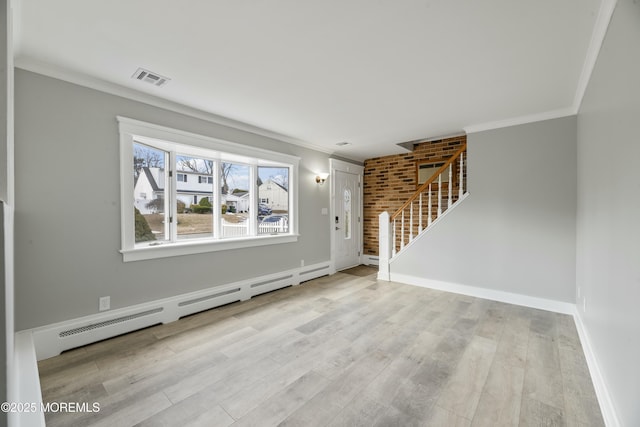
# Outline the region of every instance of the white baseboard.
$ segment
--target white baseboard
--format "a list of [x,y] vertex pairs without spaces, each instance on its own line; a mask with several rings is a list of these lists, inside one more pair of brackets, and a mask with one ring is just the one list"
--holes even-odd
[[223,285],[214,286],[207,289],[109,311],[35,328],[22,332],[32,335],[37,361],[58,355],[63,351],[109,338],[156,324],[173,322],[184,316],[220,306],[231,302],[247,300],[254,296],[278,289],[299,284],[334,272],[331,261],[320,263]]
[[17,385],[16,390],[16,394],[10,397],[9,402],[19,402],[23,404],[34,405],[30,407],[37,409],[34,411],[21,411],[9,413],[9,426],[32,427],[45,427],[45,419],[44,414],[41,410],[42,406],[41,390],[32,333],[27,331],[15,333],[14,360],[14,371],[8,373],[15,376],[13,383]]
[[594,351],[589,336],[580,316],[575,304],[524,295],[435,280],[400,274],[392,274],[390,276],[391,281],[466,295],[523,306],[571,315],[574,319],[596,394],[604,420],[607,427],[621,427],[609,392],[603,377]]
[[478,287],[448,282],[417,277],[403,274],[391,273],[390,276],[391,281],[429,288],[481,298],[550,311],[565,314],[573,315],[575,312],[575,304],[530,296]]
[[[37,361],[54,356],[65,350],[84,345],[158,323],[167,323],[178,319],[183,316],[239,300],[245,300],[262,293],[314,279],[334,272],[330,261],[225,285],[103,313],[18,332],[15,338],[15,375],[19,383],[19,394],[16,401],[41,403],[41,397]],[[587,332],[574,304],[505,292],[399,274],[392,274],[393,281],[481,298],[572,315],[574,319],[603,416],[607,427],[621,427]],[[45,426],[44,416],[41,412],[20,414],[9,418],[12,426]],[[62,332],[97,324],[150,311],[151,314],[85,331],[77,334],[61,337]],[[232,291],[239,288],[238,294]],[[155,312],[159,307],[163,310]]]
[[375,255],[364,254],[362,257],[362,264],[367,265],[373,265],[378,266],[379,264],[379,256]]
[[612,399],[605,382],[595,353],[589,335],[578,310],[575,311],[574,318],[575,322],[587,363],[591,377],[600,407],[605,423],[606,427],[621,427]]

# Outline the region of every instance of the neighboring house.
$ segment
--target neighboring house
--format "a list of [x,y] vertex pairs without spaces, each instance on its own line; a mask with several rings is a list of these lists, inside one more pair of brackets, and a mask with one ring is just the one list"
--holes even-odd
[[[143,167],[135,182],[134,191],[135,206],[139,209],[142,214],[154,213],[154,208],[146,207],[149,202],[160,198],[164,198],[164,193],[165,173],[163,168],[151,167]],[[213,197],[213,177],[189,171],[178,171],[176,176],[177,188],[177,199],[185,203],[187,207],[193,204],[198,204],[203,198],[207,198],[211,201]],[[249,211],[249,192],[245,191],[234,191],[233,194],[221,194],[222,203],[233,207],[236,213]]]
[[289,199],[288,189],[272,179],[269,179],[259,185],[258,190],[259,203],[264,204],[274,211],[288,211]]
[[[151,167],[143,167],[135,182],[134,191],[135,206],[139,209],[142,214],[152,213],[154,209],[146,207],[148,203],[153,200],[164,197],[165,185],[165,174],[163,168]],[[201,199],[206,198],[212,199],[213,195],[212,187],[213,181],[211,176],[204,175],[193,172],[179,171],[176,176],[177,184],[177,199],[185,203],[186,206],[199,203]]]
[[209,175],[200,174],[196,172],[186,171],[176,171],[176,183],[177,199],[185,203],[187,207],[193,204],[198,204],[202,198],[212,199],[213,195],[213,177]]
[[147,204],[151,201],[163,197],[164,193],[164,185],[160,186],[159,187],[158,182],[164,183],[164,174],[163,169],[157,168],[152,168],[144,167],[136,179],[134,189],[134,203],[136,208],[143,214],[152,213],[153,209],[147,208]]
[[229,207],[233,207],[233,209],[236,213],[247,212],[249,211],[249,192],[243,191],[236,191],[231,194],[226,194],[221,195],[222,199],[222,203],[227,205]]

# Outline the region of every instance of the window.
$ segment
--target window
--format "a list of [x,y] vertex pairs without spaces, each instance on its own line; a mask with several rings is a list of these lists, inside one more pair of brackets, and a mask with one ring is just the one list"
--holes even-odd
[[121,194],[122,252],[124,261],[131,261],[272,244],[297,241],[297,189],[296,180],[299,158],[292,156],[237,144],[125,118],[118,117],[120,132],[121,166]]
[[260,166],[258,169],[258,196],[260,203],[258,210],[258,216],[259,226],[258,233],[262,235],[284,233],[288,232],[289,228],[289,169],[285,168],[269,166]]
[[[177,201],[175,220],[176,239],[195,239],[212,238],[214,234],[213,224],[212,207],[207,196],[209,194],[213,194],[213,185],[206,184],[207,176],[198,175],[198,180],[200,184],[201,180],[206,185],[197,185],[193,184],[189,185],[176,187],[176,199],[181,200],[182,194],[187,195],[192,193],[197,186],[198,194],[193,195],[193,203],[189,206],[182,206]],[[201,173],[209,175],[213,174],[214,161],[203,157],[180,153],[176,153],[175,160],[174,170],[192,173]],[[178,176],[183,174],[177,173]]]
[[[417,164],[417,185],[421,185],[431,178],[444,164],[444,162],[432,162],[428,163],[421,163]],[[448,168],[442,176],[442,182],[448,182]]]
[[[168,157],[168,153],[160,149],[137,142],[133,144],[133,174],[135,178],[134,192],[135,243],[139,244],[147,242],[162,242],[166,240],[167,232],[168,210],[166,202],[167,180],[165,172],[165,166]],[[152,195],[151,200],[148,200],[146,192]]]
[[228,162],[222,162],[220,168],[220,174],[222,207],[222,224],[221,229],[222,237],[240,237],[250,235],[253,223],[247,213],[250,209],[248,203],[251,199],[250,195],[252,194],[250,183],[251,181],[252,168],[248,165]]
[[351,214],[352,210],[351,197],[351,193],[349,189],[344,189],[343,200],[344,222],[343,220],[344,228],[344,239],[351,239]]

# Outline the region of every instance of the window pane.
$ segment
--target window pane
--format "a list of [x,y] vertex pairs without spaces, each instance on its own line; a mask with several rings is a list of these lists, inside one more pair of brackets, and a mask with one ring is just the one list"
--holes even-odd
[[222,213],[221,226],[222,237],[237,237],[249,235],[249,225],[248,216],[250,196],[250,166],[231,163],[221,163],[220,168],[220,173]]
[[135,243],[162,241],[169,239],[168,210],[166,192],[167,184],[165,166],[168,156],[167,152],[138,143],[134,143],[134,156],[133,160],[134,186]]
[[345,189],[344,194],[344,230],[345,234],[344,239],[351,239],[351,222],[352,214],[351,216],[352,208],[351,197],[351,193],[349,189]]
[[258,234],[268,234],[289,233],[289,168],[283,167],[258,167]]
[[177,239],[213,238],[213,217],[211,200],[213,200],[213,186],[207,179],[212,177],[214,164],[211,160],[182,155],[176,155],[176,161],[177,181],[176,185],[177,223]]

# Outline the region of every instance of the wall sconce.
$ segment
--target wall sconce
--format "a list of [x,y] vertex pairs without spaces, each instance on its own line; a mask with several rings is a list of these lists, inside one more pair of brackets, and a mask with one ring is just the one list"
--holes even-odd
[[329,173],[318,173],[318,174],[315,179],[316,183],[320,184],[318,185],[323,185],[329,175]]

